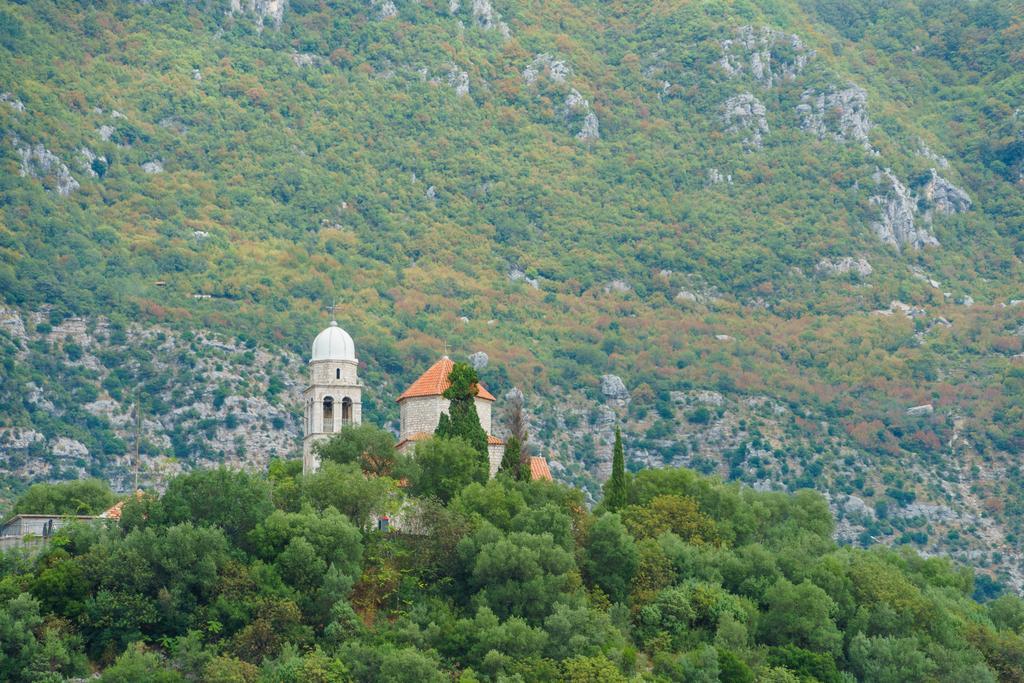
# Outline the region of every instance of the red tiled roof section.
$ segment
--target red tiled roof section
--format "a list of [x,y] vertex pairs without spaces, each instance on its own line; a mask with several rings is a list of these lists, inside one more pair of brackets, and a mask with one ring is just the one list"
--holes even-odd
[[530,458],[530,463],[531,479],[535,481],[542,480],[553,481],[553,479],[549,467],[545,458],[536,456]]
[[406,444],[410,442],[416,442],[429,439],[433,437],[433,433],[423,432],[415,432],[400,441],[396,446],[396,448],[401,449]]
[[120,501],[100,515],[101,518],[116,520],[120,520],[122,514],[124,503],[126,501]]
[[[122,515],[124,505],[127,500],[122,500],[98,516],[101,518],[119,521]],[[135,491],[135,496],[136,500],[141,500],[144,496],[142,489]]]
[[[435,396],[441,395],[450,385],[449,376],[454,365],[453,361],[447,357],[443,357],[426,371],[397,398],[398,403],[407,398]],[[494,396],[490,394],[482,384],[478,384],[478,397],[490,401],[495,401]]]
[[488,438],[488,445],[504,445],[504,441],[497,437],[492,435],[488,435],[487,440]]

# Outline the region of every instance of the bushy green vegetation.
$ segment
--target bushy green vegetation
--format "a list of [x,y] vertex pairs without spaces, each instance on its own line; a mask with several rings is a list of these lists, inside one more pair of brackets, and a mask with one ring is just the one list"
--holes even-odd
[[[268,476],[218,470],[193,472],[173,479],[166,493],[127,500],[120,523],[66,526],[38,555],[0,554],[0,677],[8,681],[44,681],[101,670],[103,681],[674,681],[1015,681],[1024,676],[1024,601],[1006,595],[985,605],[972,601],[972,571],[907,551],[837,548],[831,539],[833,523],[824,500],[815,492],[762,493],[683,470],[650,470],[630,477],[627,503],[620,512],[586,511],[579,491],[555,483],[518,481],[503,474],[488,482],[473,481],[452,492],[448,479],[413,472],[404,493],[391,478],[327,459],[321,472],[304,478],[296,462],[275,461]],[[368,519],[398,506],[403,532],[377,530]],[[471,463],[475,451],[460,440],[421,443],[442,452],[454,443]],[[73,484],[58,484],[46,491],[49,500],[78,498]]]

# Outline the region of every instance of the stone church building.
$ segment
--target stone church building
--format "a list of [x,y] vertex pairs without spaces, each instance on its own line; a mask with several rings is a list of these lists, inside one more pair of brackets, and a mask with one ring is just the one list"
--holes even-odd
[[[320,464],[312,448],[316,442],[328,439],[346,425],[360,425],[362,384],[358,377],[358,362],[352,337],[334,321],[314,338],[309,364],[310,382],[303,394],[304,406],[303,473],[316,472]],[[447,412],[450,403],[442,394],[451,385],[448,378],[455,363],[447,356],[443,356],[396,398],[400,408],[399,451],[410,452],[417,442],[431,438],[439,422],[441,414]],[[480,424],[488,436],[489,476],[494,477],[500,467],[505,443],[492,434],[492,415],[495,398],[483,385],[479,385],[475,402]],[[544,458],[531,458],[531,470],[536,478],[552,479]]]
[[[416,442],[431,438],[439,422],[441,414],[447,412],[450,402],[442,395],[450,386],[449,376],[455,363],[447,356],[443,356],[406,389],[397,399],[400,409],[400,430],[398,448],[403,453],[413,449]],[[504,442],[492,434],[492,408],[496,398],[480,383],[475,401],[475,407],[482,427],[488,436],[488,452],[491,477],[495,476],[500,466],[504,449]]]

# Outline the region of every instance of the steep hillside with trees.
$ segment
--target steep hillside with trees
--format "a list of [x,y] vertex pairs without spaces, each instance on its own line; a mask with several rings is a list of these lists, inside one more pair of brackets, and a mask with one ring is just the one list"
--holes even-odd
[[367,368],[365,419],[383,425],[395,419],[394,390],[435,360],[446,341],[459,356],[486,351],[481,377],[501,397],[515,386],[525,393],[533,444],[549,449],[556,476],[585,488],[594,503],[611,466],[614,425],[622,423],[626,469],[683,464],[763,488],[813,487],[829,493],[843,542],[903,544],[964,559],[1015,586],[1024,584],[1018,455],[1024,446],[1024,197],[1021,8],[1013,0],[859,3],[807,0],[771,2],[434,0],[159,0],[41,1],[0,3],[0,463],[5,501],[30,481],[93,475],[124,484],[132,468],[134,402],[142,403],[144,456],[154,480],[210,463],[257,464],[293,452],[298,426],[294,397],[307,345],[334,299]]

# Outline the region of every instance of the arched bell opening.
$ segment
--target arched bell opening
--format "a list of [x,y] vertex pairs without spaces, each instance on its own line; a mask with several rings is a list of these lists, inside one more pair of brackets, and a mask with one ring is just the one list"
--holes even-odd
[[334,430],[334,401],[332,397],[328,396],[323,399],[323,431],[326,433],[332,433]]
[[342,419],[343,425],[351,425],[353,417],[352,414],[352,410],[353,406],[352,401],[348,396],[342,399]]

